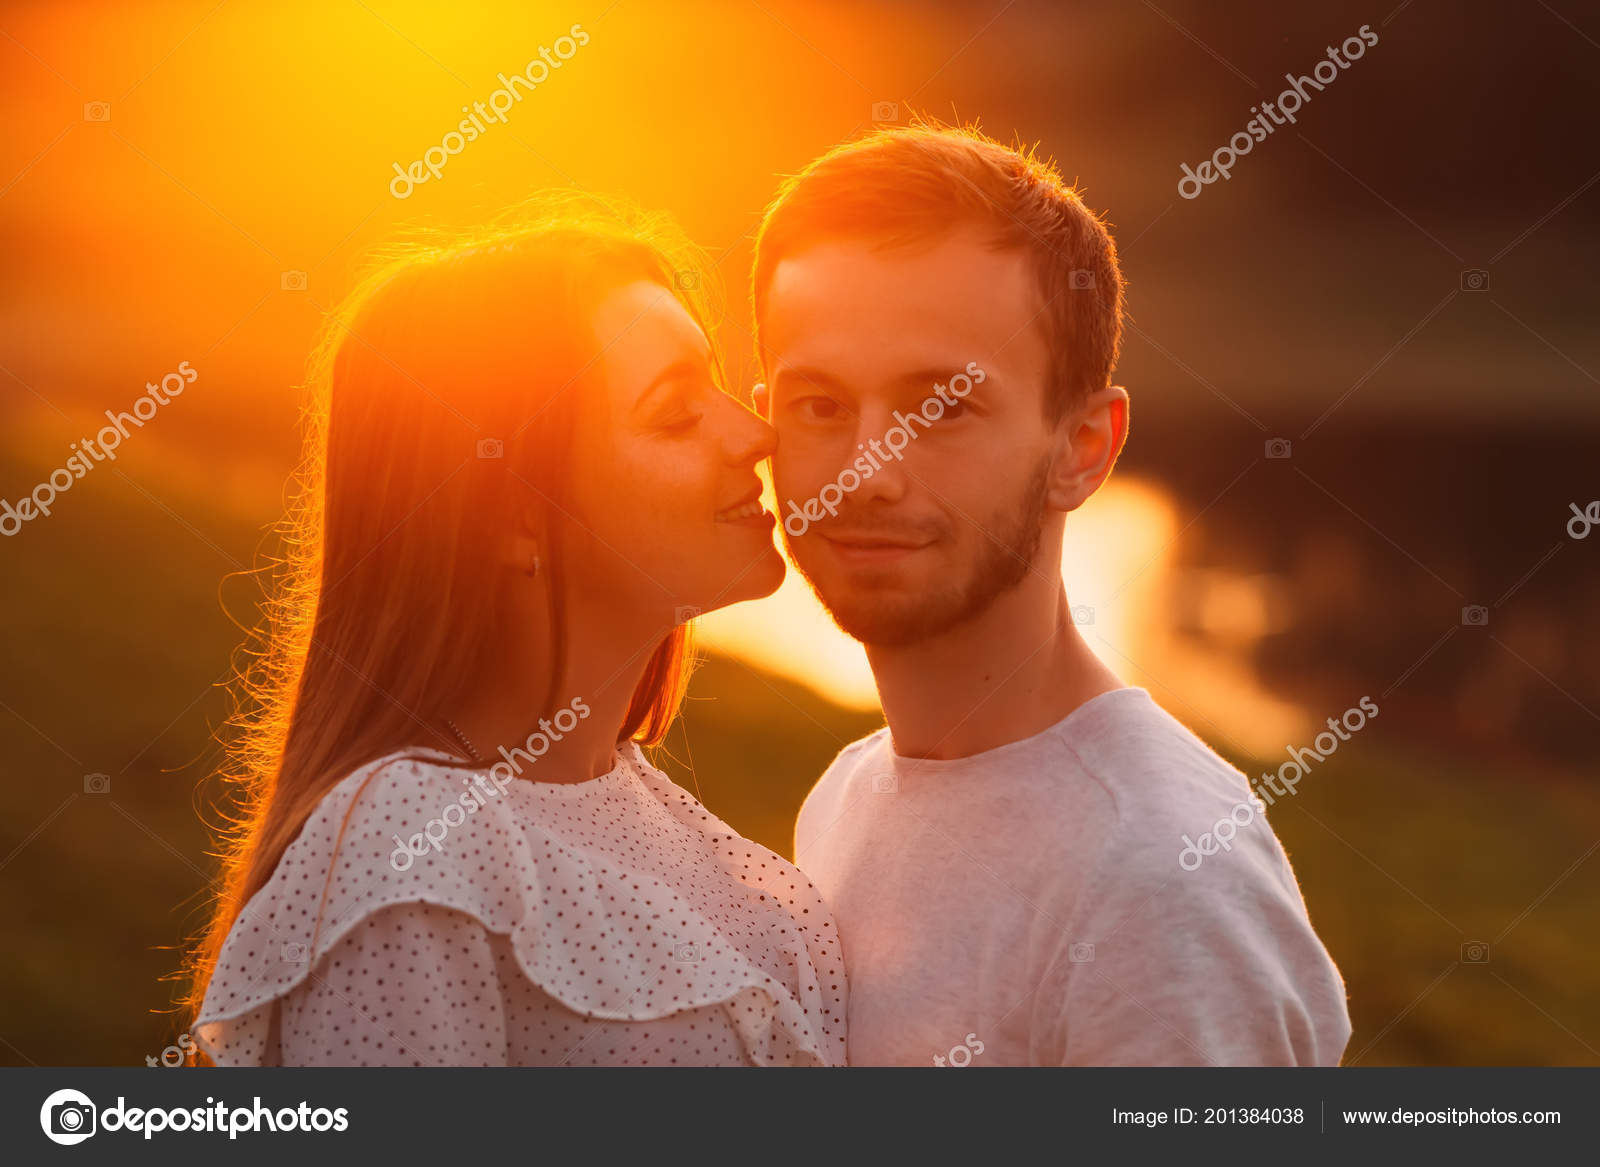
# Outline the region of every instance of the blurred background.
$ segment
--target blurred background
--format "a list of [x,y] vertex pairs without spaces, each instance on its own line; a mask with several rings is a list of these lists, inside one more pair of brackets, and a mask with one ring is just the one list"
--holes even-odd
[[[298,388],[314,333],[364,251],[403,223],[461,222],[553,185],[619,193],[673,213],[715,258],[731,304],[721,335],[746,389],[753,378],[745,282],[753,230],[778,181],[836,142],[920,111],[1041,148],[1113,223],[1128,278],[1131,319],[1118,376],[1135,403],[1129,448],[1108,488],[1070,520],[1063,572],[1092,646],[1252,777],[1367,696],[1382,713],[1271,810],[1318,929],[1347,980],[1355,1029],[1347,1064],[1600,1063],[1599,605],[1600,338],[1594,329],[1600,229],[1600,15],[1575,3],[1205,3],[584,2],[435,5],[362,1],[8,4],[0,15],[0,250],[0,499],[20,500],[120,409],[187,360],[198,379],[39,516],[0,537],[0,753],[5,804],[0,819],[0,1063],[140,1064],[172,1041],[175,947],[202,922],[224,681],[260,598],[260,579],[297,451]],[[861,650],[834,630],[794,573],[777,596],[702,620],[703,665],[660,762],[720,817],[786,855],[799,800],[842,745],[882,724]],[[1379,42],[1194,200],[1179,197],[1181,165],[1199,166],[1284,88],[1366,24]],[[590,41],[427,182],[395,198],[393,177],[576,23]]]

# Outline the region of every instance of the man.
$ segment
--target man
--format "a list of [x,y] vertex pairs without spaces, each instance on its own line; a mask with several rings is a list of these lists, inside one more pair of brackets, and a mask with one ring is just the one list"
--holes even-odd
[[753,293],[765,383],[756,400],[780,434],[773,474],[791,555],[841,628],[865,644],[889,724],[843,750],[806,800],[797,824],[796,858],[836,911],[850,983],[849,1056],[856,1065],[1337,1064],[1350,1033],[1342,980],[1310,925],[1295,878],[1244,777],[1138,688],[1125,686],[1090,650],[1073,624],[1059,569],[1064,522],[1108,477],[1128,431],[1128,393],[1109,383],[1120,340],[1123,283],[1110,234],[1050,166],[967,130],[922,126],[878,132],[829,152],[783,186],[757,237]]

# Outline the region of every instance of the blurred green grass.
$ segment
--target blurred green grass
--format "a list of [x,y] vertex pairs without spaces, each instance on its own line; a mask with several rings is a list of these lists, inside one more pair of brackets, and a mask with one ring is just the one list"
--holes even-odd
[[[57,512],[0,541],[0,638],[7,647],[0,699],[6,806],[0,818],[0,930],[9,940],[0,989],[0,1062],[15,1065],[140,1064],[176,1037],[169,982],[183,937],[197,925],[211,863],[200,810],[215,794],[206,778],[218,757],[212,734],[228,710],[217,684],[243,637],[221,609],[219,579],[255,559],[269,514],[248,515],[203,491],[180,493],[155,461],[134,458],[97,470],[58,500]],[[1369,736],[1316,770],[1270,813],[1297,871],[1313,920],[1348,982],[1355,1033],[1346,1056],[1363,1064],[1594,1064],[1600,1061],[1600,970],[1594,957],[1595,906],[1600,900],[1600,785],[1543,771],[1512,774],[1407,747],[1402,738]],[[876,716],[839,708],[801,686],[713,656],[696,673],[682,718],[658,756],[658,763],[734,828],[788,856],[799,801],[841,746],[882,724]],[[36,454],[0,462],[6,496],[15,498],[49,466]],[[238,579],[220,589],[240,619],[249,618],[254,585]],[[1488,943],[1488,963],[1463,962],[1463,944]],[[88,773],[110,774],[109,793],[86,793]],[[1215,743],[1249,774],[1268,766]]]

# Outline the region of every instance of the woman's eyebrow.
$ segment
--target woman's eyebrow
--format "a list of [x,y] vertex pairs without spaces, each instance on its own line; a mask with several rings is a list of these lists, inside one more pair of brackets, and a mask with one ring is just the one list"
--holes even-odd
[[662,369],[635,401],[635,409],[642,410],[655,398],[671,388],[677,382],[705,373],[705,363],[685,356]]

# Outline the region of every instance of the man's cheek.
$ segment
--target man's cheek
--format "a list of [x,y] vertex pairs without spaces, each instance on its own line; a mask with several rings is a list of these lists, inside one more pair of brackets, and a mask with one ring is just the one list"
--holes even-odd
[[785,446],[785,437],[780,433],[779,447],[772,460],[772,473],[774,490],[780,509],[787,513],[791,501],[803,511],[810,500],[814,500],[823,486],[831,480],[822,470],[822,460],[818,458],[814,450],[797,441],[791,441]]

